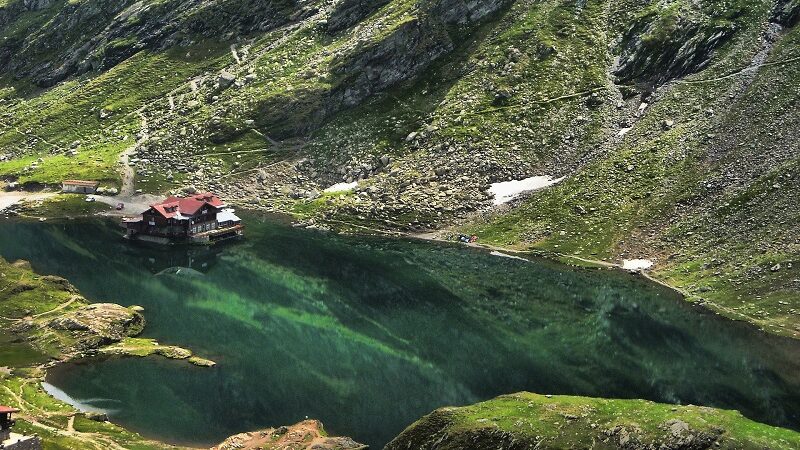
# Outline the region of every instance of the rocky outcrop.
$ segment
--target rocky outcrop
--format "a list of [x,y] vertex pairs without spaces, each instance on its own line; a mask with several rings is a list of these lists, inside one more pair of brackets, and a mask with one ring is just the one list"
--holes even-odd
[[356,105],[372,94],[386,89],[421,72],[432,62],[453,49],[453,44],[445,29],[432,22],[417,18],[405,23],[387,37],[363,48],[357,48],[352,52],[341,56],[333,63],[332,74],[343,79],[342,85],[334,95],[335,101],[345,107]]
[[[713,17],[705,15],[703,11],[683,11],[678,4],[654,8],[635,22],[623,38],[623,44],[617,51],[619,55],[614,72],[621,84],[635,81],[655,85],[699,71],[706,67],[710,62],[715,50],[730,39],[736,31],[735,23],[729,20],[721,21]],[[725,16],[736,18],[736,11],[724,11]]]
[[773,18],[774,22],[787,27],[793,27],[800,22],[800,0],[780,0],[775,7]]
[[232,450],[236,449],[249,450],[363,450],[369,448],[365,445],[360,444],[349,438],[343,437],[328,437],[324,431],[322,423],[315,420],[306,420],[288,427],[285,426],[258,431],[238,434],[230,437],[220,444],[212,448],[212,450]]
[[440,0],[431,2],[430,9],[431,16],[435,17],[442,21],[445,25],[471,25],[480,21],[503,8],[514,0]]
[[335,33],[346,28],[349,28],[376,11],[390,1],[388,0],[339,0],[334,5],[327,20],[327,31],[330,33]]
[[76,347],[83,350],[122,341],[125,337],[135,336],[142,332],[145,324],[144,317],[140,312],[114,304],[104,303],[87,305],[58,317],[50,321],[47,326],[53,330],[64,331],[71,335],[77,342]]
[[[254,120],[259,129],[269,130],[274,136],[304,135],[317,128],[332,115],[344,109],[359,105],[366,99],[377,93],[383,92],[405,81],[416,78],[433,63],[454,49],[454,42],[448,31],[449,25],[474,26],[511,3],[511,0],[478,0],[466,2],[459,0],[425,0],[420,2],[415,16],[399,23],[379,38],[346,49],[333,56],[329,69],[329,78],[337,81],[330,90],[310,89],[295,92],[288,96],[276,96],[262,103],[258,108]],[[217,123],[213,131],[213,142],[218,143],[234,138],[238,134],[230,132],[230,127]],[[353,8],[355,4],[345,3]]]
[[[25,0],[24,10],[46,9],[50,20],[37,25],[35,21],[29,29],[11,36],[0,44],[0,69],[11,72],[17,77],[27,77],[40,86],[51,86],[68,77],[96,70],[105,71],[143,49],[165,50],[176,45],[186,45],[199,36],[232,37],[258,30],[268,30],[288,22],[295,9],[278,2],[243,1],[233,2],[226,1],[172,0],[156,4],[130,0],[120,0],[55,3],[51,4],[48,0]],[[20,7],[6,11],[0,8],[0,24],[10,21],[9,16]]]

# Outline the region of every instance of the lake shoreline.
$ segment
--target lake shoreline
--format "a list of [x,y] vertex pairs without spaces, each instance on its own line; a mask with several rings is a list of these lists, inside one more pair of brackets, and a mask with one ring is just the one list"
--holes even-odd
[[[455,244],[512,254],[537,257],[570,265],[609,268],[635,274],[678,293],[685,301],[702,307],[715,314],[723,316],[733,321],[748,323],[763,333],[785,337],[800,341],[800,334],[787,330],[764,327],[755,322],[751,317],[704,298],[700,298],[658,277],[651,268],[635,269],[626,269],[623,264],[566,254],[541,251],[519,250],[503,246],[477,242],[469,243],[462,243],[446,239],[441,236],[444,230],[437,230],[410,232],[368,227],[342,221],[327,221],[332,225],[332,229],[320,228],[315,225],[308,225],[297,222],[298,216],[289,212],[264,209],[242,209],[242,211],[267,217],[279,223],[290,224],[295,227],[352,236],[367,236],[374,235]],[[83,218],[107,218],[115,220],[125,216],[130,215],[131,211],[120,211],[110,210],[94,213],[52,217],[44,216],[19,216],[20,219],[40,220],[57,219],[73,220]],[[26,201],[24,195],[32,196],[32,200],[45,200],[57,197],[58,193],[50,193],[40,198],[34,196],[44,194],[40,191],[18,191],[23,195],[22,202]],[[110,205],[115,204],[115,197],[103,197],[102,203]],[[152,200],[158,197],[148,194],[138,194],[134,199],[139,198]],[[355,228],[362,231],[353,231],[347,227]],[[139,205],[142,201],[135,201],[134,204]],[[581,264],[573,264],[576,260]]]
[[[524,256],[534,257],[532,259],[540,259],[554,265],[562,264],[565,262],[556,257],[539,254],[535,252],[516,252],[501,248],[494,248],[484,245],[474,245],[466,247],[482,251],[478,252],[465,252],[452,242],[445,239],[437,238],[433,238],[429,236],[417,236],[410,234],[400,236],[394,234],[393,238],[400,238],[397,242],[404,240],[415,241],[427,241],[439,243],[448,244],[443,246],[437,246],[443,249],[446,248],[452,248],[444,254],[448,255],[446,259],[451,260],[454,256],[463,253],[471,253],[476,258],[485,251],[501,251],[507,253],[503,256],[510,256],[517,258]],[[481,256],[486,264],[499,267],[510,267],[508,262],[504,259],[497,258],[500,255],[494,255],[494,260],[486,256]],[[373,242],[382,242],[382,240],[366,240],[365,246],[359,246],[359,249],[363,247],[365,254],[374,255]],[[623,270],[620,267],[609,264],[597,264],[597,268],[602,268],[611,269],[621,275],[623,274],[628,275],[628,271]],[[324,237],[324,233],[313,232],[309,234],[314,240],[314,242],[325,242],[329,240]],[[351,235],[356,239],[346,238],[341,240],[347,242],[354,242],[360,240],[357,238],[369,236],[367,234],[361,233]],[[657,283],[664,288],[668,288],[670,292],[679,293],[676,289],[661,283]],[[66,229],[76,229],[77,225],[72,221],[64,221],[65,224],[73,224]],[[247,247],[252,246],[259,235],[254,229],[253,235],[254,239]],[[103,225],[109,233],[114,231],[110,223]],[[632,275],[631,276],[617,277],[621,279],[628,279],[633,280],[640,277]],[[579,264],[572,264],[563,267],[571,267],[579,269],[583,266]],[[96,220],[101,220],[106,222],[114,219],[97,217]],[[708,308],[697,308],[704,312],[709,312]],[[409,246],[405,244],[402,246],[393,246],[399,248],[404,248]],[[685,302],[694,307],[697,304],[690,302]],[[35,226],[47,227],[47,223]],[[340,238],[334,238],[332,235],[330,239],[338,240]],[[457,274],[463,274],[464,272],[458,270]],[[745,324],[749,330],[751,324]],[[576,272],[585,272],[583,270],[576,270]],[[505,392],[512,392],[512,390],[506,390]],[[23,221],[28,223],[28,218]],[[257,221],[254,220],[254,228]],[[565,273],[569,273],[569,270],[565,270]],[[586,271],[587,274],[594,271]],[[156,434],[150,434],[153,436],[159,436]],[[347,233],[336,233],[344,235]],[[511,264],[513,266],[520,266],[519,264],[515,265]],[[266,221],[272,223],[269,219]],[[285,227],[288,231],[289,227]],[[396,241],[392,239],[388,241]],[[94,364],[94,360],[90,363]],[[102,256],[102,253],[97,254]],[[60,225],[58,228],[61,229]]]
[[[102,411],[80,407],[79,402],[72,403],[53,393],[46,384],[49,372],[78,361],[90,361],[94,364],[105,358],[127,358],[157,355],[165,358],[200,364],[213,365],[211,361],[199,359],[191,360],[192,352],[181,347],[161,345],[152,339],[137,337],[144,331],[145,321],[141,307],[133,306],[125,307],[112,303],[92,302],[81,295],[66,278],[34,272],[28,261],[20,260],[11,263],[0,257],[0,266],[4,285],[0,292],[12,293],[3,295],[3,313],[0,317],[3,326],[2,335],[10,344],[5,353],[7,367],[0,368],[0,392],[5,391],[11,397],[1,400],[19,408],[18,418],[43,436],[52,435],[52,439],[62,439],[107,446],[109,437],[123,428],[110,422]],[[107,434],[82,432],[72,426],[76,420],[87,423],[98,423],[97,427],[107,428]],[[26,305],[30,308],[20,317],[18,311]],[[18,297],[28,292],[36,293],[33,297]],[[66,419],[67,427],[62,427],[61,418]],[[25,389],[32,385],[36,389]],[[13,279],[6,279],[12,273]],[[157,442],[149,439],[144,442]]]

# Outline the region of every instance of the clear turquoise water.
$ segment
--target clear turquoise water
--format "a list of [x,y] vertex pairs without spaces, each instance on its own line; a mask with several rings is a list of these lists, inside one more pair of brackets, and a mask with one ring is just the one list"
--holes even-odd
[[247,217],[247,240],[213,249],[147,247],[124,242],[115,223],[93,220],[55,223],[0,222],[0,254],[8,259],[28,258],[38,272],[64,275],[92,300],[144,305],[148,322],[144,336],[183,346],[220,363],[215,369],[204,369],[161,359],[117,359],[64,366],[52,372],[48,380],[80,401],[111,410],[112,420],[149,436],[176,443],[208,446],[235,432],[293,423],[306,417],[321,419],[331,433],[351,436],[378,449],[419,416],[444,405],[462,405],[517,391],[647,399],[737,409],[756,420],[800,429],[800,344],[765,335],[744,324],[727,321],[691,306],[672,292],[631,275],[608,270],[578,270],[547,261],[519,261],[460,246],[367,237],[344,237],[295,229],[255,216]]

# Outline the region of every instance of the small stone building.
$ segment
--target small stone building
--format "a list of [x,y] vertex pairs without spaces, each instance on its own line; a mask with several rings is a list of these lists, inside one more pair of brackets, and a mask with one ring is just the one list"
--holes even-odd
[[99,186],[99,182],[93,181],[71,180],[66,180],[62,182],[62,192],[69,193],[88,194],[92,194],[96,193]]
[[0,405],[0,449],[7,450],[42,450],[41,440],[36,436],[26,436],[11,432],[11,428],[15,425],[15,421],[11,418],[11,414],[19,412],[18,409]]

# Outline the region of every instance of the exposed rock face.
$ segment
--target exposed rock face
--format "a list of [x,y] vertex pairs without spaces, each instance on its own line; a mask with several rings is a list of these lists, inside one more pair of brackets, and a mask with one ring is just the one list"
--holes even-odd
[[286,23],[294,11],[281,4],[251,0],[232,2],[223,1],[173,0],[155,4],[146,4],[140,1],[120,0],[53,3],[49,0],[15,0],[8,7],[0,9],[0,27],[26,10],[44,10],[53,17],[48,26],[19,40],[13,39],[0,43],[0,70],[29,78],[40,86],[51,86],[69,76],[96,70],[106,70],[143,49],[163,50],[177,44],[188,43],[190,35],[219,36],[228,33],[247,33],[256,30],[268,30]]
[[383,90],[401,81],[414,76],[442,55],[452,50],[453,46],[452,42],[444,29],[422,19],[415,19],[404,24],[390,36],[373,45],[343,56],[334,65],[333,73],[346,79],[337,96],[343,107],[354,106],[375,92]]
[[[343,109],[359,105],[370,96],[384,91],[404,81],[415,78],[433,63],[454,49],[453,39],[448,33],[448,25],[458,25],[467,27],[476,25],[509,4],[511,0],[477,0],[466,2],[459,0],[426,0],[420,2],[416,17],[405,21],[380,40],[363,45],[350,48],[334,56],[330,64],[330,74],[338,83],[329,91],[314,89],[295,93],[290,97],[277,97],[260,104],[255,122],[259,129],[269,130],[277,136],[305,134],[317,128],[328,118]],[[337,5],[333,13],[333,19],[328,21],[328,29],[345,26],[349,22],[346,17],[339,19],[337,14],[356,17],[368,14],[374,6],[366,8],[360,3],[346,2]],[[235,137],[236,133],[219,131],[224,125],[214,124],[214,142],[219,143]],[[307,111],[306,120],[296,121],[297,111]]]
[[513,0],[441,0],[433,3],[430,10],[432,15],[438,18],[444,23],[450,25],[468,25],[473,24],[496,12]]
[[25,8],[31,11],[35,11],[47,8],[52,4],[52,0],[23,0],[23,5],[24,3]]
[[145,322],[142,313],[114,304],[100,303],[88,305],[52,320],[47,324],[50,328],[69,332],[78,342],[77,347],[82,350],[109,344],[120,341],[126,337],[138,335],[143,330]]
[[794,27],[800,20],[800,0],[781,0],[776,5],[774,13],[774,20],[775,22],[787,27]]
[[327,23],[327,30],[331,33],[335,33],[346,28],[351,27],[389,2],[389,0],[339,0],[334,5]]
[[364,450],[368,447],[358,443],[349,438],[343,437],[327,437],[324,433],[321,422],[314,420],[307,420],[289,427],[272,428],[254,432],[243,433],[230,437],[211,450],[232,450],[236,449],[251,450],[261,449],[266,450]]
[[606,436],[610,437],[610,443],[619,449],[628,450],[648,450],[652,449],[665,450],[704,450],[715,448],[724,430],[720,429],[714,429],[710,431],[700,431],[692,429],[687,423],[677,419],[673,419],[661,424],[660,428],[666,432],[657,443],[649,442],[649,439],[642,439],[642,430],[634,427],[616,426],[603,432]]
[[710,25],[714,18],[702,17],[703,11],[695,11],[691,14],[681,12],[665,13],[661,10],[644,16],[634,24],[623,39],[624,45],[620,53],[617,66],[614,72],[621,82],[642,81],[658,85],[672,79],[696,72],[708,65],[715,50],[727,41],[735,31],[731,25]]

